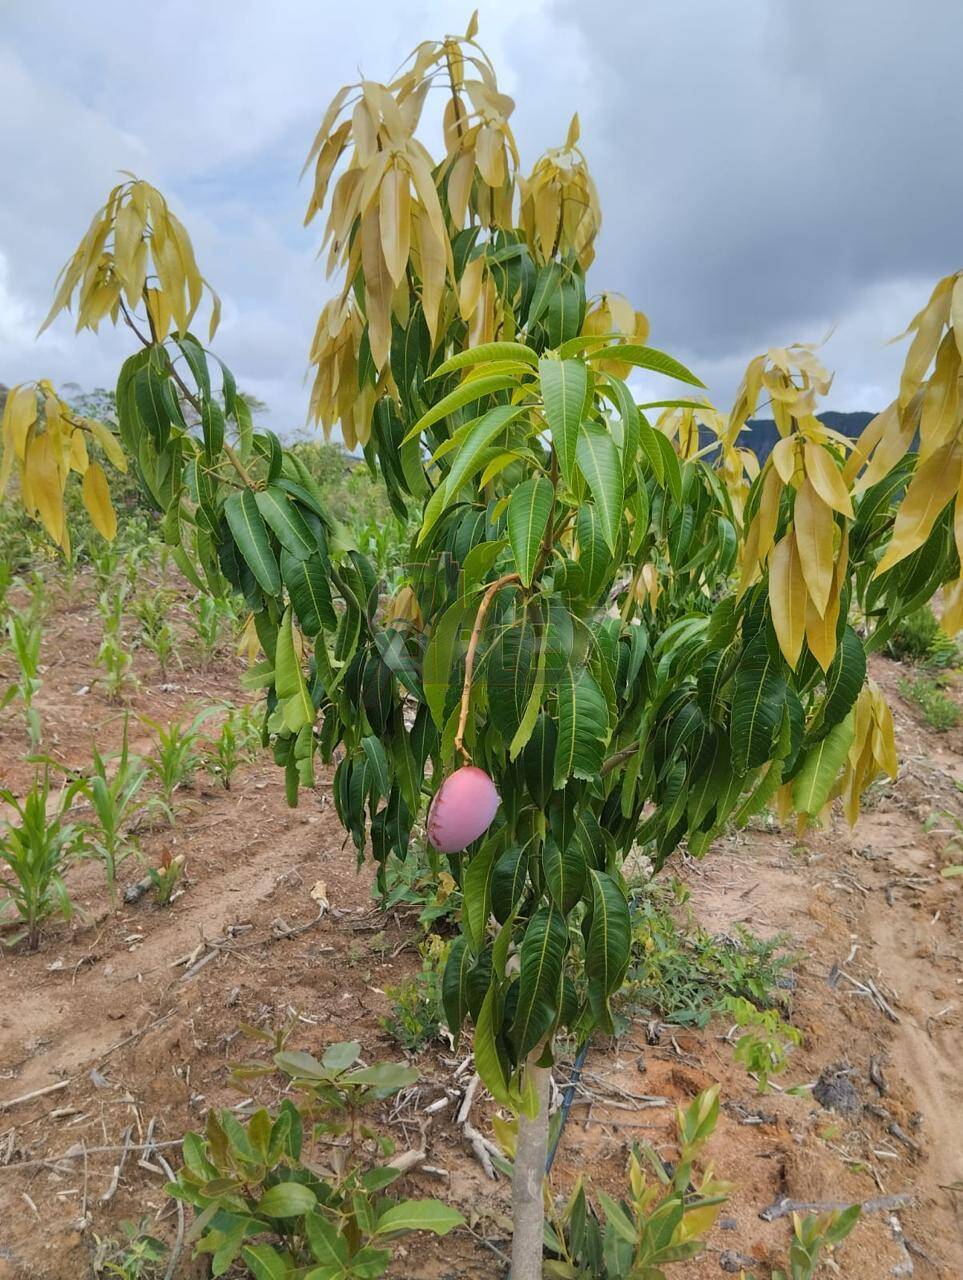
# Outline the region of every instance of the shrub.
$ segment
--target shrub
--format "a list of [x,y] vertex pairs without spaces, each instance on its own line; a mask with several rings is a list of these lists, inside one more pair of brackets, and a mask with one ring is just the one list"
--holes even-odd
[[924,675],[920,675],[911,679],[902,678],[898,685],[900,693],[918,708],[928,725],[937,732],[944,732],[955,727],[960,723],[961,715],[960,708],[934,678]]
[[[195,1208],[199,1215],[193,1230],[196,1254],[210,1254],[213,1274],[218,1275],[241,1263],[258,1280],[299,1280],[303,1277],[377,1277],[385,1274],[391,1259],[390,1243],[406,1232],[424,1230],[443,1235],[462,1223],[461,1215],[438,1200],[396,1201],[382,1194],[401,1174],[384,1161],[394,1146],[358,1119],[369,1103],[389,1096],[418,1078],[415,1070],[394,1064],[359,1067],[360,1045],[354,1042],[331,1045],[319,1061],[306,1053],[277,1052],[273,1061],[303,1098],[298,1104],[286,1097],[275,1111],[258,1110],[243,1124],[230,1110],[210,1111],[203,1135],[189,1132],[183,1143],[184,1165],[167,1191]],[[304,1153],[319,1135],[345,1137],[334,1172],[326,1173]],[[254,1065],[247,1074],[270,1073],[271,1068]]]
[[959,646],[944,633],[931,606],[927,603],[900,620],[884,647],[887,655],[897,660],[914,662],[936,667],[955,665],[960,655]]

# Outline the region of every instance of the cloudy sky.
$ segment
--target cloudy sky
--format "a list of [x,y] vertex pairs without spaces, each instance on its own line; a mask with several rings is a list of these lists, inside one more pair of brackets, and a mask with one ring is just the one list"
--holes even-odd
[[[886,345],[921,305],[936,278],[963,265],[963,95],[960,91],[963,6],[956,0],[612,0],[602,7],[577,0],[481,0],[480,35],[517,107],[513,121],[526,171],[542,148],[562,142],[571,111],[580,111],[583,142],[599,188],[605,218],[589,290],[620,289],[651,316],[652,342],[690,363],[726,409],[747,359],[770,345],[820,340],[833,328],[823,356],[837,374],[828,407],[877,410],[892,396],[903,348]],[[297,182],[303,157],[330,96],[346,80],[389,77],[416,41],[465,28],[472,6],[437,0],[272,0],[163,0],[148,7],[125,0],[0,0],[0,175],[0,382],[42,377],[109,386],[128,345],[126,334],[74,335],[67,316],[35,342],[55,276],[122,168],[160,185],[192,233],[202,269],[222,294],[226,310],[217,345],[244,387],[268,403],[270,424],[285,433],[304,423],[306,347],[329,286],[315,257],[320,231],[301,227],[308,189]]]

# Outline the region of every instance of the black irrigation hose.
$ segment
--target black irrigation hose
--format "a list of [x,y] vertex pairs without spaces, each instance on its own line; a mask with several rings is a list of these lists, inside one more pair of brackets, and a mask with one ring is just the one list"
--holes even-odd
[[589,1037],[580,1048],[573,1064],[572,1073],[563,1093],[561,1107],[561,1119],[557,1133],[546,1161],[546,1177],[550,1173],[568,1117],[573,1098],[580,1079],[590,1044]]

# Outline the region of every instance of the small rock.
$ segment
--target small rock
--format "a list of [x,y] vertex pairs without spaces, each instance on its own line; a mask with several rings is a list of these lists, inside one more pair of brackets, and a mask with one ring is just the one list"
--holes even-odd
[[851,1078],[852,1070],[846,1063],[837,1063],[826,1067],[820,1075],[813,1089],[813,1097],[824,1109],[851,1116],[859,1114],[862,1109],[862,1104]]

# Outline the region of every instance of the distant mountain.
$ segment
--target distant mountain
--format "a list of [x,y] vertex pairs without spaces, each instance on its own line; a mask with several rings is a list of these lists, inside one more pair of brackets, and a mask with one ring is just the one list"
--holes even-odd
[[[771,419],[750,419],[745,430],[739,435],[738,444],[752,448],[761,460],[767,457],[778,440],[779,435],[775,422]],[[853,439],[857,438],[876,414],[863,411],[847,412],[825,411],[818,413],[819,420],[827,427]]]

